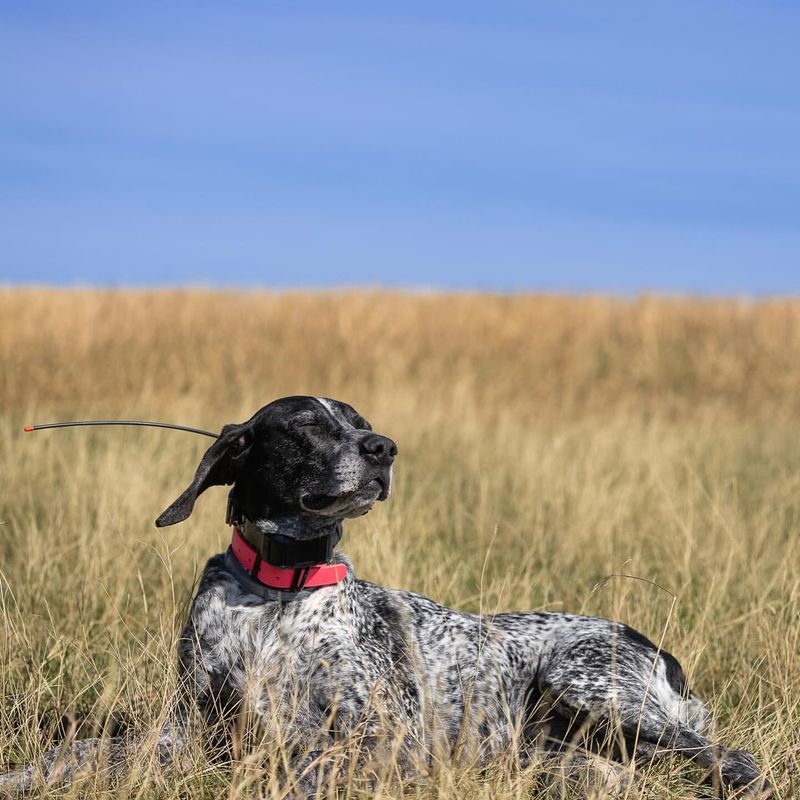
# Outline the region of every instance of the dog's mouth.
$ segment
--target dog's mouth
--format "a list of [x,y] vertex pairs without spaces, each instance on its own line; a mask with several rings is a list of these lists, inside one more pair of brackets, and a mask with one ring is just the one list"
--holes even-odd
[[390,477],[378,476],[373,479],[369,483],[377,486],[378,492],[377,501],[383,501],[387,499],[389,495],[391,486],[391,481]]
[[390,488],[390,478],[382,476],[377,476],[367,481],[356,489],[352,491],[336,493],[312,493],[301,495],[300,504],[303,509],[310,512],[320,514],[342,514],[346,516],[366,513],[376,501],[383,501],[389,496]]

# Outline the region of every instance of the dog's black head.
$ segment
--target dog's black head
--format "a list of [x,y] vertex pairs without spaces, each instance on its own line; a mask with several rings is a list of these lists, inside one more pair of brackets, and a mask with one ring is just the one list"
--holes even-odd
[[391,489],[392,464],[398,449],[391,439],[372,432],[370,424],[348,404],[327,398],[297,396],[279,399],[262,408],[247,423],[226,425],[217,440],[204,455],[191,484],[155,521],[158,528],[184,521],[191,513],[198,495],[213,485],[234,484],[233,495],[237,507],[251,521],[301,516],[334,519],[359,516],[368,512],[375,502],[387,498]]

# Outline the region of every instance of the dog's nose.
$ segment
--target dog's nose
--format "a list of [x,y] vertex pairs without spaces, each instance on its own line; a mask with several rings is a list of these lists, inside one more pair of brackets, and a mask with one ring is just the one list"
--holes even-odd
[[361,441],[361,447],[362,453],[373,457],[381,463],[387,464],[391,464],[397,454],[397,447],[393,440],[378,434],[371,434]]

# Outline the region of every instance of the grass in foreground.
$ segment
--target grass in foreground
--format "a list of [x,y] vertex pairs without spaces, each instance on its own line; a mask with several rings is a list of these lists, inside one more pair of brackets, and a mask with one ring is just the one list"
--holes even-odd
[[[187,482],[207,441],[178,432],[105,429],[21,434],[27,422],[97,417],[153,418],[216,429],[285,394],[321,394],[348,400],[400,445],[394,496],[365,518],[348,524],[343,545],[363,578],[420,592],[464,611],[562,609],[623,619],[678,656],[717,716],[721,741],[754,751],[784,798],[799,792],[800,742],[800,303],[491,296],[412,296],[394,293],[270,294],[9,290],[0,292],[0,548],[0,599],[5,623],[0,648],[0,767],[35,756],[57,739],[61,715],[84,717],[81,735],[119,717],[144,732],[156,728],[174,686],[174,645],[204,560],[226,546],[225,489],[209,490],[189,523],[159,533],[151,523]],[[209,763],[199,751],[192,765],[165,778],[143,763],[113,795],[160,798],[256,796],[271,780],[260,759],[246,759],[232,768]],[[406,790],[414,797],[536,797],[535,767],[522,772],[499,765],[485,775],[443,767],[429,785]],[[667,799],[694,796],[693,769],[677,763],[654,766],[628,795]],[[90,798],[109,795],[99,778],[66,792]]]

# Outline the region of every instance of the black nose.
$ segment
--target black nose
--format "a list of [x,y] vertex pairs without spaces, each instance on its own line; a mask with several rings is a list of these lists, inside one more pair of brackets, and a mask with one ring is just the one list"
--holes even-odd
[[386,465],[391,464],[397,454],[397,447],[395,443],[387,437],[376,434],[371,434],[361,441],[361,446],[362,453],[374,457],[378,462]]

